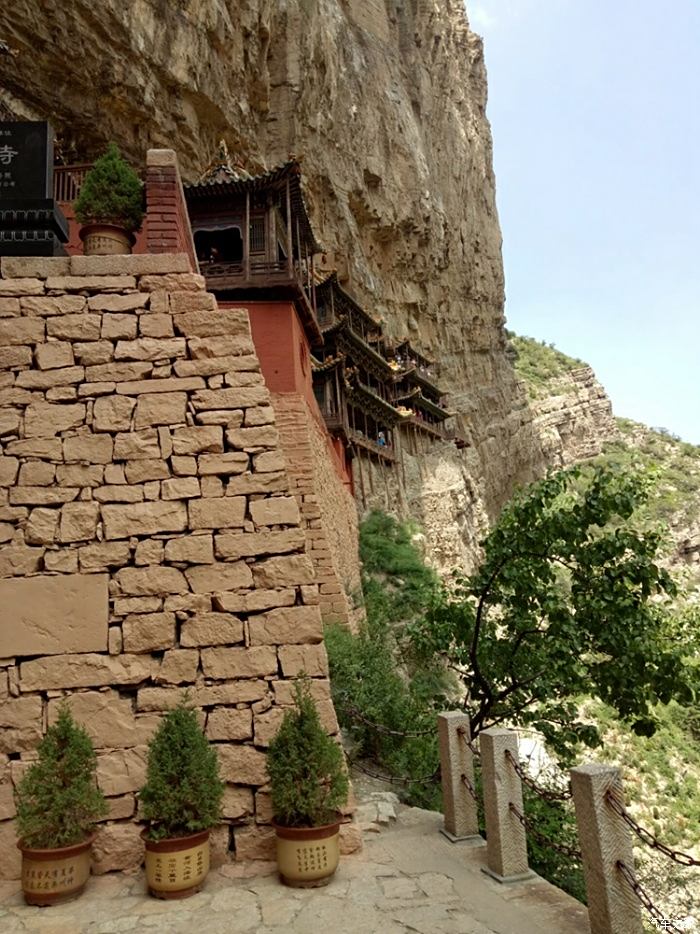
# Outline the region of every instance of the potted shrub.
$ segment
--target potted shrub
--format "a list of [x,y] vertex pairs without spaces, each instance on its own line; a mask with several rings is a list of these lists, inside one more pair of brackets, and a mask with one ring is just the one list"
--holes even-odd
[[90,873],[91,844],[94,838],[94,823],[107,812],[106,802],[96,783],[96,758],[92,742],[85,730],[77,725],[64,701],[60,706],[57,722],[48,729],[38,748],[38,760],[29,767],[16,790],[17,819],[20,836],[18,846],[22,853],[22,884],[25,900],[28,904],[45,906],[76,898],[83,890]]
[[220,778],[217,754],[200,728],[195,710],[188,706],[188,699],[186,694],[180,704],[164,716],[149,745],[146,783],[140,794],[142,813],[148,825],[143,834],[146,850],[146,877],[150,894],[160,898],[183,898],[197,893],[207,874],[209,867],[209,831],[220,821],[224,786]]
[[277,841],[277,858],[281,879],[286,884],[298,887],[313,887],[327,884],[337,868],[339,857],[339,830],[341,819],[337,810],[346,803],[348,794],[348,779],[341,748],[323,729],[311,694],[309,678],[304,677],[295,684],[295,707],[286,712],[279,730],[269,747],[267,764],[271,785],[271,797]]
[[82,225],[80,236],[84,244],[84,253],[88,255],[121,254],[130,254],[135,239],[132,232],[140,228],[143,218],[142,184],[135,172],[122,157],[116,143],[110,143],[105,153],[98,159],[86,176],[74,206],[76,218]]

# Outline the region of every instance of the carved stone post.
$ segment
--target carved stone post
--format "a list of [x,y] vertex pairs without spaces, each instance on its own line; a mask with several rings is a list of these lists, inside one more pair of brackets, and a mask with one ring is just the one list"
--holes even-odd
[[480,746],[487,843],[487,865],[483,871],[499,882],[515,882],[529,879],[534,875],[528,865],[525,829],[510,808],[511,803],[524,814],[521,782],[506,754],[507,749],[517,762],[518,756],[517,734],[510,729],[490,728],[480,733]]
[[630,870],[634,870],[632,843],[629,830],[607,801],[606,796],[609,791],[622,806],[624,801],[619,769],[599,764],[587,764],[570,770],[586,886],[591,934],[642,934],[642,922],[639,902],[617,867],[617,861],[624,863]]
[[479,834],[477,806],[461,776],[464,776],[474,788],[474,773],[473,754],[466,741],[470,740],[469,716],[456,710],[438,715],[438,731],[443,795],[444,827],[440,831],[453,842],[469,841],[475,844],[484,843]]

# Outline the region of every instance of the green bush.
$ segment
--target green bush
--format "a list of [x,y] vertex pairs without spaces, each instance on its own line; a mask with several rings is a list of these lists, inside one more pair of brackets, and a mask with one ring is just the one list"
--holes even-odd
[[200,728],[195,710],[189,707],[186,695],[181,703],[165,715],[149,744],[146,783],[140,794],[144,817],[149,824],[148,838],[155,841],[189,835],[212,828],[220,821],[224,784],[220,779],[217,755]]
[[281,825],[289,827],[317,827],[334,822],[339,808],[346,803],[348,792],[348,779],[340,746],[323,730],[311,693],[309,679],[301,678],[295,685],[295,708],[286,712],[279,730],[269,747],[267,766],[270,778],[272,805],[275,820]]
[[129,231],[137,230],[141,225],[143,218],[143,206],[142,185],[136,173],[122,157],[116,144],[112,142],[87,174],[74,207],[76,217],[80,224],[108,223],[120,226]]
[[75,723],[67,706],[64,702],[60,707],[57,722],[49,728],[38,748],[38,760],[32,764],[22,779],[16,791],[17,820],[20,837],[24,844],[33,848],[60,848],[82,842],[93,829],[95,822],[105,815],[107,809],[104,797],[97,787],[95,777],[96,759],[92,742],[86,731]]

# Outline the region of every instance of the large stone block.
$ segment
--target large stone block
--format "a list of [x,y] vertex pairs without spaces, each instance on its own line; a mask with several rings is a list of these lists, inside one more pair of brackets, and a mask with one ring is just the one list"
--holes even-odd
[[259,448],[276,448],[279,442],[279,437],[277,428],[271,424],[266,426],[248,428],[228,429],[226,432],[226,439],[229,446],[233,448],[238,448],[248,450],[253,450]]
[[86,307],[86,297],[78,295],[64,295],[62,296],[28,296],[20,298],[21,311],[22,315],[34,317],[46,317],[67,314],[78,314],[84,311]]
[[25,662],[20,665],[20,687],[23,692],[125,684],[136,684],[149,678],[153,664],[152,660],[143,656],[123,655],[116,657],[97,654],[71,654],[37,659]]
[[115,350],[115,360],[153,361],[184,357],[186,353],[186,341],[182,338],[141,338],[133,340],[118,341]]
[[173,393],[143,393],[138,398],[135,419],[135,428],[141,428],[162,425],[170,425],[185,424],[187,394],[183,392],[175,392]]
[[128,542],[103,542],[82,547],[78,551],[80,571],[106,570],[111,567],[121,567],[128,563],[130,558],[130,550]]
[[[128,274],[136,276],[147,275],[158,275],[172,273],[186,273],[190,271],[190,261],[186,253],[171,253],[153,254],[149,253],[123,256],[89,256],[75,255],[70,258],[72,275],[113,275]],[[142,295],[144,302],[148,299],[148,295]]]
[[187,509],[184,503],[177,501],[169,502],[152,502],[123,505],[106,505],[101,507],[106,539],[128,538],[134,535],[151,535],[163,532],[180,532],[187,528]]
[[259,786],[266,784],[268,777],[266,765],[266,754],[248,745],[216,745],[216,749],[219,756],[221,776],[224,780],[233,784]]
[[[32,574],[39,570],[44,552],[42,548],[32,548],[18,542],[0,548],[0,578],[5,578]],[[0,616],[0,626],[2,626],[2,616]]]
[[286,525],[297,525],[300,519],[299,510],[295,498],[291,496],[278,496],[252,501],[250,505],[251,518],[256,525],[261,526]]
[[61,342],[57,341],[38,345],[36,349],[36,362],[40,369],[49,369],[70,367],[74,364],[74,359],[72,345],[68,342]]
[[153,379],[128,381],[117,383],[116,390],[120,394],[137,395],[144,393],[162,393],[180,391],[187,392],[204,388],[204,380],[198,377],[182,378],[170,378],[164,377]]
[[324,644],[314,645],[281,645],[278,651],[282,674],[285,678],[298,676],[301,672],[305,672],[309,677],[328,677],[328,659]]
[[205,564],[214,562],[213,540],[211,534],[190,534],[183,537],[172,539],[165,544],[165,559],[169,562],[186,562],[192,564]]
[[276,532],[240,533],[225,533],[216,535],[215,540],[216,553],[218,557],[229,559],[265,555],[278,555],[302,549],[305,543],[305,534],[300,528]]
[[[147,459],[128,461],[125,465],[125,477],[128,484],[139,484],[155,480],[166,479],[170,477],[170,473],[167,461],[160,458]],[[139,499],[143,499],[142,495]]]
[[217,563],[191,567],[184,572],[191,589],[194,593],[214,593],[238,589],[252,586],[253,580],[249,567],[243,562],[233,562],[229,563]]
[[281,707],[274,707],[269,710],[255,715],[254,722],[255,745],[259,747],[268,747],[276,735],[282,723],[285,713],[285,709]]
[[197,459],[198,472],[201,476],[218,475],[227,476],[225,475],[239,474],[245,471],[248,465],[248,455],[242,452],[228,452],[217,454],[201,454]]
[[121,431],[128,431],[131,426],[131,417],[136,403],[134,399],[124,396],[111,395],[99,398],[95,400],[93,411],[93,430],[114,432]]
[[53,438],[60,432],[80,426],[84,423],[86,414],[86,407],[84,403],[80,403],[64,405],[54,405],[42,402],[35,402],[28,407],[25,413],[25,421],[24,428],[25,438]]
[[105,434],[93,435],[87,433],[64,439],[64,458],[66,462],[80,462],[106,465],[112,461],[113,447],[112,437]]
[[114,448],[114,459],[118,461],[123,460],[154,459],[160,458],[161,452],[157,429],[146,429],[138,431],[116,434]]
[[244,355],[255,359],[256,363],[254,369],[259,369],[259,365],[252,340],[249,336],[235,336],[228,335],[219,337],[209,338],[193,337],[188,340],[188,348],[191,357],[195,359],[212,358],[222,356]]
[[187,505],[190,529],[217,529],[243,526],[245,521],[246,501],[245,497],[222,497],[190,501]]
[[211,612],[197,615],[186,620],[181,626],[180,643],[184,646],[205,646],[228,645],[244,642],[244,631],[243,622],[232,614]]
[[[152,714],[135,715],[132,703],[129,699],[120,697],[118,692],[112,689],[105,691],[86,691],[69,694],[66,698],[69,708],[77,722],[86,729],[96,748],[119,749],[147,744],[158,725],[159,717]],[[49,702],[48,711],[48,720],[50,725],[57,720],[61,699],[54,699]]]
[[123,621],[122,630],[124,651],[138,654],[167,649],[175,645],[176,637],[176,625],[174,613],[163,612],[159,613],[130,615]]
[[[193,705],[200,707],[209,707],[219,705],[233,705],[241,703],[254,703],[264,699],[268,694],[268,687],[266,681],[258,679],[252,679],[220,684],[205,685],[199,684],[189,689]],[[142,711],[163,711],[174,708],[182,699],[183,691],[177,688],[147,688],[139,689],[137,697],[137,710]]]
[[195,649],[184,648],[186,649],[171,649],[165,652],[160,667],[154,677],[155,682],[167,684],[174,684],[191,683],[195,680],[199,663],[199,652]]
[[102,319],[100,315],[94,314],[67,314],[47,319],[47,333],[49,337],[54,337],[61,340],[88,341],[96,340],[100,338]]
[[173,450],[174,455],[196,455],[204,452],[223,453],[223,429],[219,426],[207,426],[175,429],[172,436]]
[[272,827],[246,826],[235,829],[236,860],[258,860],[271,861],[275,859],[276,851],[276,834]]
[[140,826],[131,822],[105,825],[99,828],[92,850],[92,871],[96,874],[102,874],[110,871],[123,870],[134,870],[141,866],[144,858],[145,845],[140,835]]
[[[92,574],[54,577],[35,577],[22,580],[0,580],[0,657],[35,655],[62,655],[68,652],[86,652],[107,651],[108,593],[108,575]],[[39,661],[28,665],[42,665]]]
[[123,594],[136,595],[162,595],[170,593],[180,593],[188,591],[187,581],[181,572],[175,568],[160,566],[153,566],[142,568],[123,568],[114,576]]
[[291,555],[281,557],[271,558],[265,561],[256,563],[253,567],[253,572],[256,586],[266,588],[284,587],[294,585],[310,584],[315,582],[315,573],[311,559],[305,555]]
[[174,321],[176,332],[187,337],[213,337],[220,336],[225,337],[236,336],[247,337],[251,334],[247,310],[243,309],[217,309],[210,311],[193,311],[174,315]]
[[229,740],[244,740],[252,738],[253,734],[252,717],[252,712],[250,708],[239,709],[222,707],[213,709],[208,715],[207,719],[206,734],[209,740],[216,741]]
[[254,812],[254,799],[252,790],[247,787],[241,787],[227,784],[224,794],[222,813],[224,818],[231,820],[235,820],[251,816]]
[[240,409],[269,403],[269,392],[265,386],[254,386],[254,387],[211,390],[202,390],[194,393],[192,401],[196,410],[209,410]]
[[248,648],[205,648],[200,651],[202,666],[205,676],[218,680],[242,678],[254,678],[272,675],[277,673],[277,655],[275,649],[270,646],[259,646]]
[[5,347],[13,345],[33,344],[44,341],[44,321],[39,319],[25,318],[0,321],[0,346]]
[[19,461],[16,457],[0,456],[0,486],[7,487],[11,486],[15,483],[18,473]]
[[322,624],[319,606],[294,606],[276,609],[264,614],[250,618],[249,623],[250,639],[251,645],[277,645],[311,643],[319,643],[322,639]]
[[244,592],[216,594],[213,599],[215,609],[226,612],[241,613],[253,613],[285,606],[293,606],[296,601],[296,588],[291,588],[277,590],[267,590],[257,589]]
[[55,541],[58,530],[58,524],[60,513],[57,509],[37,508],[32,511],[25,527],[25,541],[29,544],[51,544]]
[[31,389],[49,389],[53,387],[74,385],[84,380],[84,368],[80,366],[70,366],[53,369],[37,370],[26,370],[19,373],[15,382],[16,387]]
[[89,541],[95,538],[100,511],[99,503],[89,502],[80,502],[65,504],[61,509],[58,540],[64,543],[70,542]]
[[111,752],[99,754],[97,758],[97,777],[99,785],[104,794],[109,796],[123,794],[139,790],[144,782],[146,773],[147,747],[143,745],[126,749],[121,749]]

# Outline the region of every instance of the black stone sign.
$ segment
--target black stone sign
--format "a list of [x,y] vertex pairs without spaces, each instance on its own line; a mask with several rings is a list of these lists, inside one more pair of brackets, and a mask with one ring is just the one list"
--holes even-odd
[[11,121],[0,123],[0,255],[62,255],[64,251],[61,243],[68,239],[67,223],[62,213],[53,200],[53,132],[48,122]]
[[0,200],[49,199],[53,197],[53,135],[50,125],[46,122],[0,122]]

